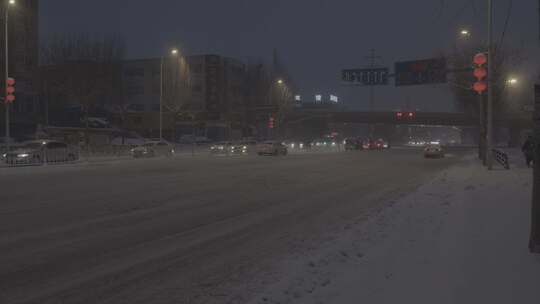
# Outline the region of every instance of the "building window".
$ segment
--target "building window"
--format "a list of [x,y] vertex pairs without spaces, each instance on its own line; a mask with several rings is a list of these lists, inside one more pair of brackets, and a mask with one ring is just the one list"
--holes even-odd
[[202,92],[202,88],[201,85],[193,85],[192,90],[194,93],[198,93]]
[[127,95],[131,96],[138,95],[144,95],[144,86],[140,85],[129,85],[126,90]]
[[144,68],[128,68],[124,70],[124,75],[128,77],[144,77],[145,73]]
[[196,64],[192,66],[191,71],[191,72],[195,74],[199,74],[203,72],[202,64]]

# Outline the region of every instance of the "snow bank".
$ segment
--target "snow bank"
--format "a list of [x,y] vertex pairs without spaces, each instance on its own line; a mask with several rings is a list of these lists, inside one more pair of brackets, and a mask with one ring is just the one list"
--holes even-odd
[[498,169],[490,172],[481,167],[472,156],[464,164],[447,170],[414,193],[394,202],[389,202],[387,208],[375,211],[368,221],[359,220],[354,223],[346,223],[344,230],[335,234],[335,238],[315,253],[302,258],[283,261],[281,280],[269,286],[254,298],[251,303],[297,303],[301,304],[340,303],[511,303],[540,303],[540,256],[530,255],[527,248],[529,232],[532,171],[525,167],[518,151],[508,151],[511,157],[512,171]]

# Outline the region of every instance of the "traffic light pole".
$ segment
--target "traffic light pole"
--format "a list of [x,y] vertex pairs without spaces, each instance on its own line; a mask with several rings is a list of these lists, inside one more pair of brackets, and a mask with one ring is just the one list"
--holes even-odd
[[486,162],[489,170],[493,170],[493,159],[492,155],[493,143],[493,99],[494,73],[493,66],[494,68],[493,60],[494,58],[493,49],[493,0],[488,0],[488,73],[487,77],[488,87],[487,115],[487,134],[486,157]]
[[10,107],[9,102],[7,99],[7,83],[9,76],[9,48],[8,29],[9,5],[6,0],[5,9],[5,29],[4,27],[5,33],[5,85],[4,83],[5,90],[4,95],[6,98],[4,99],[5,109],[5,138],[7,150],[9,151],[10,145]]

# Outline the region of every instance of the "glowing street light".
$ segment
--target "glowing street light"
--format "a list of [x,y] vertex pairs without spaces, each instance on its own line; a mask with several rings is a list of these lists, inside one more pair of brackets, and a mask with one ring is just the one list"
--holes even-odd
[[174,48],[171,50],[171,55],[177,55],[179,53],[178,49]]
[[14,0],[9,0],[9,3],[10,5],[14,5],[16,1]]
[[514,86],[518,84],[518,82],[519,82],[517,78],[512,77],[508,79],[507,82],[510,86]]
[[279,83],[280,85],[284,83],[285,82],[281,79],[278,79],[277,81],[278,85]]
[[469,37],[471,35],[470,31],[466,29],[462,29],[460,32],[460,35],[464,37]]

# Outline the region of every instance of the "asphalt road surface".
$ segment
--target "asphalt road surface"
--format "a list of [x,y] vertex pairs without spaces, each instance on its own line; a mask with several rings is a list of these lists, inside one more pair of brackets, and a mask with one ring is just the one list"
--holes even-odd
[[411,191],[443,169],[459,161],[464,152],[456,152],[446,159],[424,160],[419,149],[394,149],[389,151],[298,154],[284,157],[184,157],[169,159],[131,160],[98,164],[0,169],[0,303],[115,303],[244,303],[249,296],[249,281],[263,271],[270,272],[280,258],[302,250],[304,243],[316,242],[326,229],[347,219],[354,218],[398,196]]

